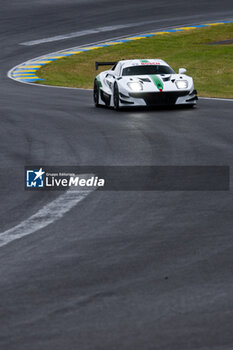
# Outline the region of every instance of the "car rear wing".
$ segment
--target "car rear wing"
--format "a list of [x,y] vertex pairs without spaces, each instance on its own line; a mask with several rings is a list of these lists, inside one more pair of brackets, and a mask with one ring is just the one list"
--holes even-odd
[[96,70],[98,70],[98,67],[101,66],[105,66],[109,65],[110,66],[114,66],[114,65],[118,63],[116,62],[102,62],[96,61],[95,64]]

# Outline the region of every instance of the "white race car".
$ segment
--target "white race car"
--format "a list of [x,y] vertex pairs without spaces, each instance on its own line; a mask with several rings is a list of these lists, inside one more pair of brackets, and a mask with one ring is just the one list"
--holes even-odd
[[94,102],[96,106],[104,105],[109,107],[113,107],[118,111],[121,107],[138,106],[186,105],[189,106],[195,106],[197,98],[197,92],[194,88],[193,78],[185,75],[186,69],[180,67],[178,75],[165,61],[158,59],[135,59],[133,60],[124,60],[117,62],[96,62],[96,71],[99,66],[111,65],[112,68],[97,75],[94,81]]

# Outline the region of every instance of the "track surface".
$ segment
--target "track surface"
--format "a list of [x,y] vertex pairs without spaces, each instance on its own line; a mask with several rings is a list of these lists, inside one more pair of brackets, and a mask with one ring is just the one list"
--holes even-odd
[[[10,244],[0,249],[0,350],[144,349],[193,349],[229,350],[233,348],[232,249],[232,194],[228,192],[101,193],[95,192],[82,201],[60,220],[44,229]],[[0,104],[1,117],[0,140],[1,183],[0,198],[0,219],[2,232],[18,224],[55,198],[57,194],[24,192],[24,165],[36,164],[63,165],[232,165],[233,118],[231,102],[200,100],[197,110],[183,110],[116,113],[110,110],[93,108],[91,92],[38,87],[20,84],[6,78],[6,72],[20,62],[52,51],[116,36],[154,29],[177,24],[181,25],[228,18],[233,14],[232,1],[197,1],[187,6],[187,1],[111,1],[46,1],[13,0],[1,3]],[[103,26],[153,20],[155,24],[80,37],[75,39],[28,47],[17,45],[21,42]]]

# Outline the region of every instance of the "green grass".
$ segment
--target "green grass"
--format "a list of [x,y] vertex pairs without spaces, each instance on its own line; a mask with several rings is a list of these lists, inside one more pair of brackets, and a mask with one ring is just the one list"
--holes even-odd
[[[60,59],[42,67],[37,73],[38,76],[45,80],[40,83],[49,85],[75,87],[84,88],[92,88],[94,78],[97,74],[95,70],[95,61],[115,61],[123,59],[148,58],[160,58],[166,61],[177,72],[179,67],[187,68],[187,74],[194,78],[195,88],[197,89],[200,96],[213,97],[233,98],[233,45],[206,45],[212,42],[231,39],[233,38],[233,24],[220,25],[157,36],[90,51]],[[107,70],[106,66],[103,70]]]

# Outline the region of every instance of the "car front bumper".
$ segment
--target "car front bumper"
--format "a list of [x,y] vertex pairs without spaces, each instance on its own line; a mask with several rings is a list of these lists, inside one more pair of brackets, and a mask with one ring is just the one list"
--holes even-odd
[[183,91],[161,92],[136,92],[138,93],[130,92],[129,94],[129,98],[125,99],[127,98],[122,97],[120,101],[121,101],[122,104],[154,106],[172,105],[181,104],[195,104],[197,99],[197,94],[196,90],[191,91],[193,92],[187,91]]

